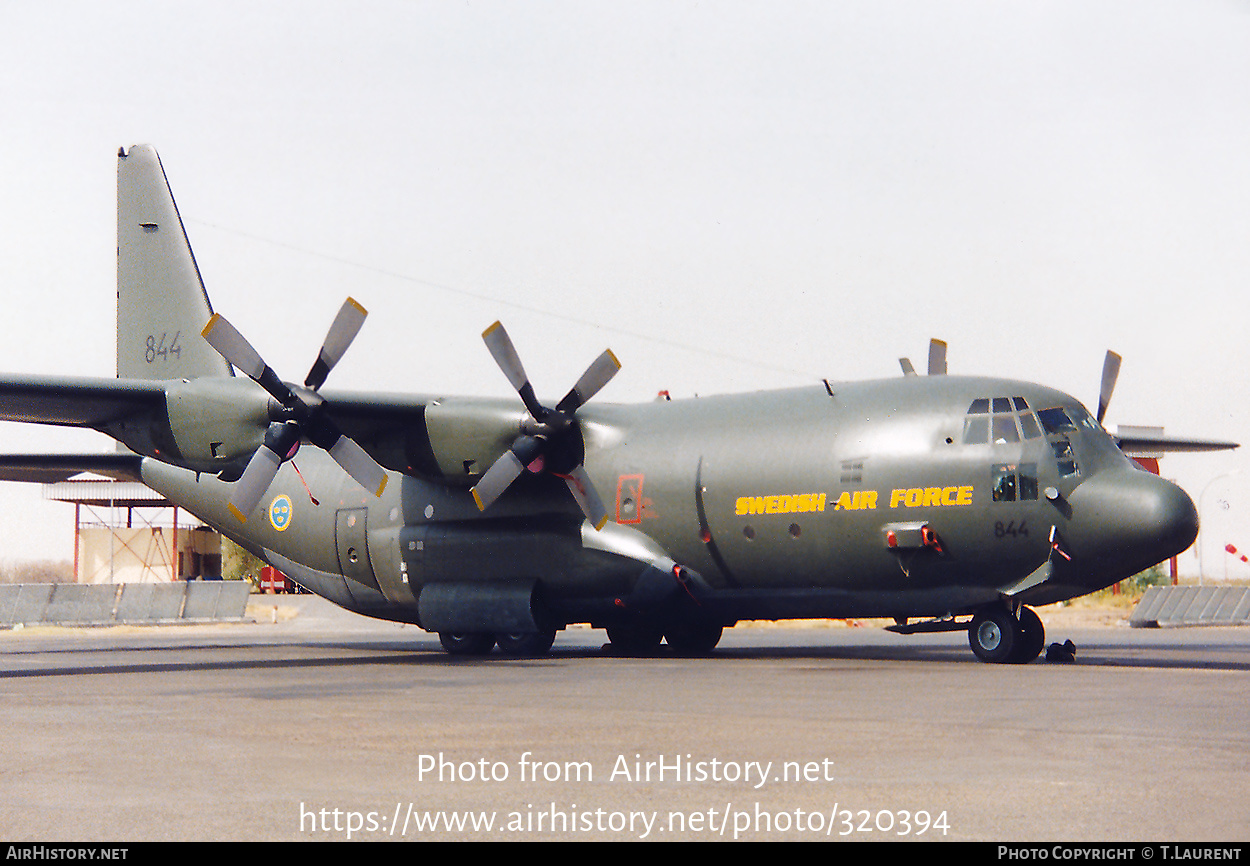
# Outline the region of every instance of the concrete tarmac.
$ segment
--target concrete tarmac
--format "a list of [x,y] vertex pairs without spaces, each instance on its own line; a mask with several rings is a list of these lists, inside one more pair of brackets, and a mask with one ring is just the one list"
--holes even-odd
[[277,600],[279,622],[270,622],[271,607],[254,608],[261,621],[236,625],[0,632],[0,837],[15,841],[274,840],[705,840],[909,840],[1230,842],[1250,838],[1250,628],[1139,630],[1048,625],[1047,642],[1071,638],[1079,648],[1076,663],[994,667],[974,660],[964,634],[897,636],[874,629],[792,625],[732,629],[711,658],[617,658],[602,651],[604,632],[574,628],[561,634],[550,658],[460,660],[443,655],[435,637],[415,628],[357,618],[315,598]]

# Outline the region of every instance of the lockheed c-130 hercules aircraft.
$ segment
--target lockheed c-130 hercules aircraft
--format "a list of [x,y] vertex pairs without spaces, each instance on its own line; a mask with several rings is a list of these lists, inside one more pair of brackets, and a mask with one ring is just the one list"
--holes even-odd
[[751,619],[894,617],[898,632],[967,630],[974,654],[988,662],[1029,663],[1045,645],[1041,621],[1027,605],[1046,605],[1103,588],[1188,548],[1198,533],[1195,506],[1179,487],[1136,467],[1117,445],[1193,451],[1237,446],[1229,443],[1163,439],[1118,443],[1101,426],[1120,360],[1109,352],[1097,417],[1066,393],[1024,382],[945,375],[944,344],[934,341],[927,377],[904,360],[901,378],[623,406],[589,402],[620,368],[605,351],[555,406],[538,399],[506,330],[496,322],[482,337],[521,399],[322,391],[321,387],[365,320],[363,307],[349,299],[332,325],[319,357],[302,386],[284,382],[230,323],[212,311],[159,159],[151,146],[119,151],[117,379],[0,376],[0,420],[89,427],[111,436],[128,449],[111,455],[12,455],[0,460],[0,478],[46,481],[84,471],[139,479],[316,593],[360,614],[421,625],[454,654],[541,655],[571,622],[605,627],[617,652],[646,654],[666,642],[677,652],[710,652],[728,625]]

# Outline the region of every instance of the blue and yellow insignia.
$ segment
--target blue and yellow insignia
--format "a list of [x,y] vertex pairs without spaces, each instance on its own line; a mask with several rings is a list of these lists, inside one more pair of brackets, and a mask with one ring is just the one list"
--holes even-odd
[[280,494],[271,501],[268,510],[269,520],[274,529],[280,532],[284,531],[290,526],[293,516],[293,505],[290,497],[284,494]]

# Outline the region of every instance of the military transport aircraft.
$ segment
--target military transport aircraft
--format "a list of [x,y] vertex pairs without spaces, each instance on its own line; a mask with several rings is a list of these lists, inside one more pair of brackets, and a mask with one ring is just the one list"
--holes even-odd
[[[1,478],[44,481],[84,471],[138,478],[313,591],[360,614],[419,625],[436,633],[451,654],[547,653],[558,630],[581,621],[605,628],[618,652],[646,654],[665,641],[677,652],[713,650],[725,627],[744,619],[894,617],[898,632],[967,630],[973,653],[987,662],[1029,663],[1045,645],[1042,623],[1028,605],[1045,605],[1101,589],[1188,548],[1198,532],[1195,507],[1184,491],[1133,463],[1102,426],[1119,359],[1109,354],[1097,417],[1066,393],[1024,382],[945,375],[945,345],[934,341],[927,377],[905,361],[899,378],[623,406],[588,403],[620,368],[610,351],[598,358],[554,406],[538,399],[506,330],[496,322],[482,337],[521,399],[322,391],[322,385],[364,321],[365,310],[350,298],[332,324],[321,353],[302,385],[284,382],[228,320],[212,312],[159,158],[150,146],[119,151],[117,379],[0,376],[0,420],[90,427],[126,446],[118,454],[9,456]],[[1155,450],[1204,450],[1234,444],[1156,439]]]

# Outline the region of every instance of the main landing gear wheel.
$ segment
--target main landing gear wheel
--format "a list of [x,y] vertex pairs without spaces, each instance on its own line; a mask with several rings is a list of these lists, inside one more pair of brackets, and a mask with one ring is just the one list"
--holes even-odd
[[670,647],[678,653],[700,655],[707,654],[715,648],[722,636],[723,628],[720,624],[695,623],[684,623],[668,628],[665,632],[665,637]]
[[1031,662],[1039,656],[1045,644],[1045,632],[1043,624],[1038,616],[1031,608],[1021,607],[1019,611],[1019,620],[1018,641],[1009,662],[1019,664],[1026,664]]
[[978,612],[972,619],[968,632],[971,649],[980,660],[991,663],[1004,663],[1010,661],[1018,645],[1023,642],[1018,621],[1006,608],[992,607]]
[[664,636],[662,631],[653,627],[633,624],[609,626],[606,630],[612,647],[619,655],[636,656],[652,655],[657,651]]
[[501,652],[505,655],[520,658],[529,658],[542,656],[548,653],[556,636],[556,630],[546,631],[547,632],[531,633],[501,634],[495,636]]
[[449,654],[460,656],[484,656],[489,654],[495,645],[496,639],[495,635],[488,633],[481,633],[439,632],[440,643]]

